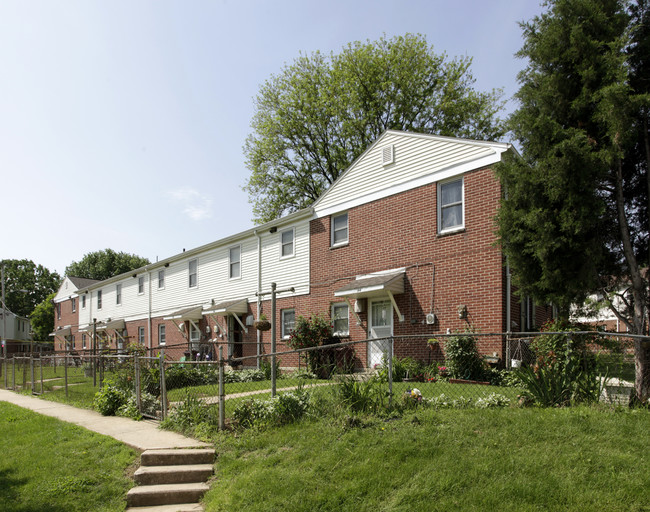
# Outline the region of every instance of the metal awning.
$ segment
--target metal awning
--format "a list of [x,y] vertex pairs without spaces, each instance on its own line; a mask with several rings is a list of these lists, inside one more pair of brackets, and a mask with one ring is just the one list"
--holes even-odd
[[224,316],[233,315],[234,319],[240,324],[245,333],[248,333],[248,329],[238,316],[248,312],[248,298],[244,298],[224,302],[206,307],[203,314],[212,318],[221,332],[226,333],[226,329],[224,329],[215,317],[215,315],[220,315]]
[[118,319],[107,322],[105,328],[107,329],[122,330],[126,328],[124,319]]
[[392,294],[400,294],[404,292],[404,272],[385,274],[357,279],[340,288],[333,293],[337,297],[358,298],[384,296],[389,292]]
[[400,322],[404,322],[404,317],[401,313],[395,300],[394,295],[404,293],[404,271],[362,277],[355,280],[340,288],[334,292],[334,296],[346,299],[349,304],[349,299],[353,298],[357,299],[364,298],[383,297],[388,296]]
[[179,322],[189,321],[193,321],[195,322],[201,320],[203,315],[202,310],[202,306],[193,306],[188,308],[187,308],[176,311],[167,316],[162,319],[167,320],[171,320]]
[[72,326],[69,325],[62,327],[49,334],[49,336],[55,336],[53,337],[60,336],[67,336],[71,334],[71,327]]
[[244,298],[240,299],[222,302],[218,304],[206,307],[203,311],[203,315],[214,315],[212,314],[223,315],[233,314],[235,315],[248,313],[248,298]]

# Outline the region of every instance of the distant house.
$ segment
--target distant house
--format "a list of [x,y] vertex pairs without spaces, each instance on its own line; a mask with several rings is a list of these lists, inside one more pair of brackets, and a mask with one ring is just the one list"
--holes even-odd
[[70,350],[85,349],[90,347],[90,339],[79,332],[79,310],[86,307],[85,298],[78,295],[78,289],[87,287],[100,281],[90,279],[65,276],[60,286],[58,291],[53,300],[55,312],[54,325],[54,331],[49,335],[53,338],[54,350]]
[[2,335],[3,343],[6,343],[6,352],[8,356],[18,353],[29,352],[32,338],[31,333],[31,325],[28,318],[19,316],[7,309],[0,308],[0,332]]
[[[154,354],[163,348],[169,357],[215,357],[220,346],[228,357],[254,356],[270,352],[270,333],[256,330],[252,324],[264,314],[276,323],[279,341],[278,350],[283,350],[298,315],[328,314],[338,337],[352,341],[389,336],[414,336],[418,339],[398,345],[397,354],[422,358],[430,356],[425,338],[470,327],[482,332],[504,332],[518,327],[533,328],[549,317],[551,308],[514,297],[503,255],[496,246],[494,218],[503,192],[493,170],[506,152],[514,151],[510,145],[388,130],[371,145],[311,207],[197,248],[192,249],[111,279],[78,286],[68,295],[60,289],[60,304],[76,298],[74,317],[66,316],[67,309],[59,311],[58,350],[69,339],[79,349],[79,336],[119,352],[135,341]],[[385,347],[378,342],[357,350],[358,366],[368,367],[379,363]],[[505,347],[502,337],[480,342],[480,352],[503,359]],[[270,289],[273,282],[279,291],[276,318],[271,319]],[[298,361],[284,357],[281,364],[291,366]],[[253,357],[244,366],[257,364]]]

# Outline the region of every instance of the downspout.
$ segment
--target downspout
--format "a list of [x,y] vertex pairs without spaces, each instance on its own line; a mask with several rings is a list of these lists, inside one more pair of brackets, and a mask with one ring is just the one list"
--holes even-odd
[[[262,265],[261,237],[257,230],[254,230],[254,234],[257,238],[258,266],[257,284],[256,305],[256,320],[259,320],[261,312],[261,302],[260,293],[261,293]],[[256,329],[256,348],[257,354],[256,363],[258,370],[261,366],[262,340],[262,335],[260,330]]]
[[147,271],[148,287],[148,336],[149,355],[152,356],[152,298],[151,275],[151,271],[149,270]]

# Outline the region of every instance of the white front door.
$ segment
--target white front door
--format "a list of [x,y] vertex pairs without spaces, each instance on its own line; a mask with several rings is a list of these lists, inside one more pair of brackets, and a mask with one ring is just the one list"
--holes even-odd
[[369,367],[373,368],[377,365],[381,365],[384,355],[387,354],[390,347],[390,338],[393,333],[393,317],[392,304],[390,300],[374,300],[370,304],[369,338],[381,338],[380,340],[369,342],[368,359]]

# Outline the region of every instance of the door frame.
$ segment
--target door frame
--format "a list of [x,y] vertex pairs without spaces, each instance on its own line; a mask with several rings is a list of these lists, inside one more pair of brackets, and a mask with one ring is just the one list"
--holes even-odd
[[[372,310],[374,304],[384,302],[387,306],[389,311],[390,327],[390,332],[389,336],[393,337],[394,331],[393,306],[389,296],[384,297],[368,298],[368,339],[372,339],[374,338],[372,334],[373,326],[372,318],[373,308]],[[367,357],[367,364],[369,368],[373,366],[373,349],[383,352],[390,347],[380,347],[384,342],[374,342],[370,341],[368,344]],[[382,327],[388,327],[387,325]]]

